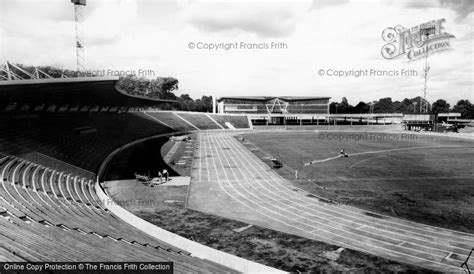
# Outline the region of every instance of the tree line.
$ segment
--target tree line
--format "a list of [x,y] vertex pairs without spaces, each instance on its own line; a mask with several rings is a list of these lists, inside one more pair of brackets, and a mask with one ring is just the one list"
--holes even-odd
[[176,103],[165,104],[161,106],[164,109],[174,109],[186,111],[207,112],[212,112],[212,96],[204,96],[195,100],[188,94],[183,94],[179,97],[174,94],[173,91],[178,90],[179,81],[172,77],[158,77],[154,79],[140,78],[135,76],[129,75],[130,76],[122,77],[119,79],[117,87],[133,95],[143,96],[155,99],[174,100]]
[[461,118],[466,119],[474,119],[474,106],[468,99],[459,100],[452,108],[447,101],[443,99],[439,99],[432,103],[431,104],[419,96],[410,99],[406,98],[401,101],[392,101],[391,97],[382,98],[377,101],[367,103],[362,101],[354,106],[348,103],[346,96],[342,98],[341,102],[330,102],[330,113],[420,113],[420,102],[429,107],[428,112],[433,113],[441,113],[456,112],[461,113]]

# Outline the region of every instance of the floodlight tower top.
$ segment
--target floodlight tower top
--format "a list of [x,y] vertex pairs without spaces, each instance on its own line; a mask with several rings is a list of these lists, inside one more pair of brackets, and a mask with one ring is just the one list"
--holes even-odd
[[71,4],[72,3],[75,5],[79,5],[86,6],[86,0],[71,0]]
[[84,47],[83,28],[82,23],[83,25],[83,9],[86,5],[86,0],[70,0],[74,5],[75,26],[76,30],[76,53],[77,71],[80,72],[85,70],[85,60]]

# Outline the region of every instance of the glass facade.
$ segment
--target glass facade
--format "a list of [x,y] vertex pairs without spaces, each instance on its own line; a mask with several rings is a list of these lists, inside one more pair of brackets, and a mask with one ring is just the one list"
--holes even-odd
[[252,97],[246,98],[222,98],[218,100],[219,113],[240,114],[281,114],[285,115],[292,114],[328,114],[329,97],[327,98],[306,98],[302,99],[297,97],[285,98],[274,98],[263,99],[260,97],[257,99],[252,99]]

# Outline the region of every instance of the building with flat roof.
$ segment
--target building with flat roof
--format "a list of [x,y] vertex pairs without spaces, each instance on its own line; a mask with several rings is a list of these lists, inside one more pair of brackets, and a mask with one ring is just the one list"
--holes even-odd
[[317,122],[319,120],[326,120],[329,113],[329,101],[330,97],[290,96],[233,96],[231,97],[222,97],[217,99],[217,112],[224,114],[241,114],[249,116],[254,123],[279,124],[297,124]]

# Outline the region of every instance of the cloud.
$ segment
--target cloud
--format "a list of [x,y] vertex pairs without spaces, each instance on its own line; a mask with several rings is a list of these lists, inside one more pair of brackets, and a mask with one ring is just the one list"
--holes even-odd
[[128,24],[133,24],[137,18],[138,8],[136,0],[111,0],[103,2],[94,3],[84,11],[85,14],[84,29],[88,31],[84,33],[85,37],[85,44],[93,46],[99,46],[108,44],[112,44],[120,39],[121,36],[127,35],[126,29]]
[[423,9],[430,8],[439,7],[440,5],[439,0],[421,0],[415,1],[407,0],[402,2],[404,6],[404,7],[411,8]]
[[438,8],[445,8],[450,9],[456,12],[457,16],[456,21],[460,21],[466,18],[470,14],[474,12],[474,2],[471,0],[424,0],[414,1],[406,0],[402,2],[404,7],[411,8],[421,9]]
[[313,0],[312,4],[310,9],[319,9],[324,8],[330,6],[336,6],[346,4],[350,2],[349,0]]
[[[448,7],[452,9],[456,12],[458,16],[457,20],[461,20],[465,18],[470,14],[474,13],[474,2],[471,0],[440,0],[442,7]],[[472,20],[471,23],[472,25]]]
[[[89,1],[85,11],[85,22],[84,26],[86,65],[90,69],[153,69],[157,76],[172,76],[179,79],[181,92],[188,93],[194,98],[209,94],[216,96],[249,95],[299,95],[332,96],[336,101],[345,96],[353,104],[362,101],[370,101],[385,97],[401,100],[406,97],[412,98],[421,94],[423,82],[421,75],[424,60],[407,63],[400,59],[388,61],[381,57],[380,50],[384,42],[380,36],[384,28],[400,24],[409,27],[435,19],[446,18],[446,31],[457,36],[452,41],[452,50],[430,56],[429,61],[431,67],[428,85],[428,97],[430,101],[445,97],[453,105],[460,99],[473,100],[473,65],[472,12],[461,21],[454,20],[462,12],[461,7],[436,0],[409,5],[395,0],[390,3],[364,0],[336,1],[335,5],[327,1],[289,1],[283,2],[232,0],[224,2],[191,0],[187,1],[112,0],[104,1]],[[5,60],[32,65],[52,65],[65,68],[75,68],[75,34],[72,4],[67,0],[49,0],[51,10],[40,10],[37,0],[0,0],[0,63]],[[239,41],[255,43],[274,41],[287,42],[288,50],[244,50],[215,51],[188,49],[188,43],[200,41],[217,43]],[[419,77],[317,77],[317,70],[322,69],[417,69]],[[308,12],[308,7],[314,4],[318,7]]]
[[203,3],[186,6],[185,16],[188,23],[201,31],[211,33],[250,33],[262,38],[275,37],[284,37],[290,35],[295,28],[297,20],[297,16],[292,10],[287,7],[280,7],[270,4],[265,5],[250,3],[227,3],[223,4],[222,3]]
[[118,34],[114,34],[112,35],[98,36],[94,36],[90,37],[85,41],[85,45],[90,46],[96,46],[113,45],[122,37]]
[[241,17],[231,17],[195,18],[190,22],[200,29],[209,32],[217,32],[238,30],[255,34],[261,37],[279,37],[288,35],[294,28],[294,26],[289,18],[288,14],[262,14],[258,15],[252,15],[247,18]]

